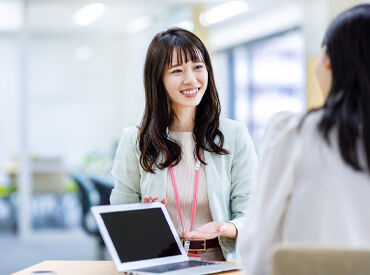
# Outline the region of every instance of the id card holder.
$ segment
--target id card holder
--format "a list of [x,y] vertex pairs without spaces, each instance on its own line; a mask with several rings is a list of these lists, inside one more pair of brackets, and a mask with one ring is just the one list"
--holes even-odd
[[189,252],[190,245],[190,241],[188,240],[184,240],[184,248],[187,255]]
[[189,253],[190,243],[190,241],[189,240],[185,240],[184,243],[184,247],[185,251],[189,258],[189,259],[194,260],[201,260],[201,255],[199,254],[195,254]]

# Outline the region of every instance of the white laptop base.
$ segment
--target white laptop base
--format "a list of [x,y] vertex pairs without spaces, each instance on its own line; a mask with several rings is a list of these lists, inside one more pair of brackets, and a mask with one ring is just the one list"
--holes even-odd
[[91,208],[97,223],[101,234],[108,250],[112,257],[118,271],[127,274],[206,274],[230,270],[239,269],[239,265],[223,263],[207,262],[194,260],[194,261],[189,260],[178,236],[174,226],[165,207],[162,203],[155,202],[153,203],[142,203],[108,206],[96,206]]

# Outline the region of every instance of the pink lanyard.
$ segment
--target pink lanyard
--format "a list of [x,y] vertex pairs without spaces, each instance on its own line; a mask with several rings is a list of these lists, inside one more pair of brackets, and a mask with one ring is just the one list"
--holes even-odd
[[[199,176],[200,162],[199,158],[197,158],[195,172],[195,181],[193,198],[192,211],[191,221],[190,230],[191,232],[192,228],[195,214],[196,206],[197,194],[198,190]],[[182,214],[179,198],[176,182],[174,174],[173,165],[170,165],[170,170],[172,181],[173,187],[174,189],[176,202],[180,219],[181,224],[183,231],[185,235],[185,231],[183,223]],[[199,150],[199,156],[201,153],[201,147]]]

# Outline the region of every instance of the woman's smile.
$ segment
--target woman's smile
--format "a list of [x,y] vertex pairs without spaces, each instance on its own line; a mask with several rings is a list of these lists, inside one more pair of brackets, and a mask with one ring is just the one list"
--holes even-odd
[[190,88],[192,89],[181,90],[180,93],[187,97],[192,98],[192,97],[196,97],[198,93],[199,89],[200,88]]

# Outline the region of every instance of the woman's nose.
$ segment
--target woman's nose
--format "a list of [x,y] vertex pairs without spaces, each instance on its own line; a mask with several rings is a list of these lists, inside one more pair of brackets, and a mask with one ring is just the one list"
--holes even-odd
[[184,84],[191,84],[196,83],[197,80],[196,79],[195,75],[191,70],[189,73],[188,71],[185,75],[184,82]]

